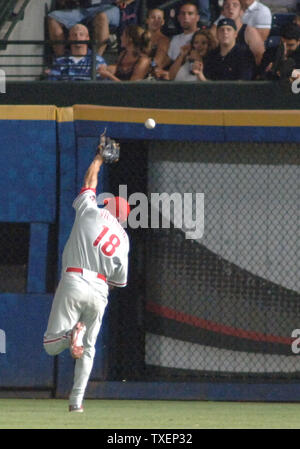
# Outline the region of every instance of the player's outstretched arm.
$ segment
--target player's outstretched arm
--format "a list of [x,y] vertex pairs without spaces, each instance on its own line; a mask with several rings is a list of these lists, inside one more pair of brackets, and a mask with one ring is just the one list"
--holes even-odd
[[98,182],[98,176],[101,166],[103,163],[103,158],[100,154],[96,154],[85,175],[84,180],[83,187],[86,188],[96,189]]
[[89,167],[85,175],[84,180],[83,188],[96,189],[98,182],[98,177],[99,171],[103,163],[109,164],[117,162],[119,160],[120,150],[120,146],[116,141],[105,135],[107,129],[101,134],[99,143],[96,154],[93,161]]

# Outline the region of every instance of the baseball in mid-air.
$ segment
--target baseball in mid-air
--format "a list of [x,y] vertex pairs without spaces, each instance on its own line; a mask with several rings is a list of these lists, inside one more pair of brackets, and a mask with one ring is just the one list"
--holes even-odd
[[156,124],[155,120],[151,118],[148,118],[145,122],[145,124],[144,122],[146,128],[148,129],[152,129],[155,128]]

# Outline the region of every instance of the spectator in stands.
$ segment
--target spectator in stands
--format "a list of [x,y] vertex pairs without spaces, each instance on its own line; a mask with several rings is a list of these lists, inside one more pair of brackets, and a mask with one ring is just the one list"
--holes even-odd
[[[229,18],[234,20],[237,27],[237,43],[242,46],[249,47],[255,58],[257,66],[260,64],[265,48],[264,42],[262,38],[257,29],[249,25],[243,23],[242,19],[243,15],[243,11],[241,3],[241,0],[224,0],[222,12],[222,17]],[[216,38],[216,32],[218,20],[210,27],[211,31]]]
[[235,21],[237,28],[238,35],[237,36],[237,42],[244,44],[245,42],[245,36],[244,36],[247,25],[243,24],[242,20],[243,12],[241,4],[241,0],[234,0],[228,1],[224,0],[223,5],[220,17],[211,25],[210,30],[216,38],[216,33],[218,21],[223,18],[229,18]]
[[285,52],[285,56],[288,58],[292,58],[295,62],[296,69],[300,69],[300,29],[299,25],[293,24],[287,24],[281,28],[281,38],[284,46]]
[[[120,21],[120,10],[118,5],[129,4],[135,0],[57,0],[57,10],[50,12],[48,16],[48,27],[50,40],[57,41],[61,41],[65,40],[65,29],[69,30],[76,24],[81,23],[87,25],[93,22],[93,38],[101,43],[98,48],[98,54],[101,55],[104,53],[109,37],[109,26],[119,27]],[[63,56],[65,51],[64,44],[53,45],[53,49],[56,56]]]
[[[70,43],[70,50],[71,54],[68,56],[56,58],[52,66],[49,70],[45,70],[49,80],[91,80],[92,76],[92,55],[87,43]],[[89,33],[88,28],[81,24],[77,24],[70,29],[69,34],[69,41],[89,41]],[[105,61],[101,55],[96,55],[96,70],[99,70],[99,67],[106,66]],[[100,74],[97,72],[97,79],[101,79]]]
[[272,47],[266,50],[263,57],[262,62],[259,68],[258,79],[267,80],[271,80],[286,79],[290,78],[294,69],[300,69],[300,27],[292,22],[283,26],[280,33],[281,37],[281,43],[276,47]]
[[243,19],[243,23],[244,23],[252,27],[256,28],[264,42],[266,41],[270,33],[272,22],[272,15],[270,9],[262,3],[258,1],[254,0],[241,0],[242,7],[244,10]]
[[157,8],[148,11],[146,21],[147,29],[150,33],[151,37],[151,51],[150,56],[152,60],[152,67],[162,67],[167,55],[167,52],[169,47],[170,39],[163,34],[161,30],[164,24],[164,12]]
[[299,2],[298,0],[296,9],[295,14],[295,16],[293,22],[298,25],[300,26],[300,0]]
[[204,25],[209,26],[211,21],[210,2],[210,0],[197,0],[199,14],[201,18],[201,24]]
[[255,71],[255,62],[252,53],[247,49],[240,46],[236,43],[237,33],[237,28],[234,20],[225,18],[219,21],[217,27],[217,37],[219,45],[216,49],[211,51],[206,58],[204,64],[200,65],[199,70],[194,70],[199,80],[203,81],[210,80],[249,80],[253,79]]
[[197,7],[193,2],[185,2],[180,6],[177,17],[183,32],[172,37],[168,51],[163,67],[168,67],[171,63],[175,61],[178,56],[180,52],[181,47],[190,42],[195,31],[197,31],[200,18]]
[[[242,23],[256,29],[260,36],[263,42],[265,42],[270,32],[272,21],[272,16],[270,10],[266,6],[259,2],[254,0],[240,0],[242,11]],[[224,8],[226,1],[224,1],[224,5],[220,16],[214,23],[215,26],[220,19],[226,17],[224,13]]]
[[220,16],[223,3],[222,1],[216,0],[210,0],[210,5],[211,19],[211,23],[212,23]]
[[162,70],[157,73],[159,79],[181,81],[197,81],[197,76],[195,75],[194,70],[199,68],[199,63],[202,63],[204,59],[210,51],[216,47],[216,42],[209,30],[202,29],[204,30],[197,30],[192,37],[191,42],[182,47],[181,47],[179,55],[171,66],[168,71]]
[[297,0],[263,0],[263,2],[270,10],[272,14],[276,14],[281,13],[285,14],[288,13],[295,13],[296,11],[297,4]]
[[149,32],[144,30],[142,27],[135,25],[129,25],[124,30],[121,36],[121,46],[123,49],[119,57],[116,65],[111,65],[107,67],[103,65],[99,67],[99,72],[102,77],[109,80],[118,81],[136,81],[145,79],[149,72],[151,60],[149,56],[151,48],[151,36]]

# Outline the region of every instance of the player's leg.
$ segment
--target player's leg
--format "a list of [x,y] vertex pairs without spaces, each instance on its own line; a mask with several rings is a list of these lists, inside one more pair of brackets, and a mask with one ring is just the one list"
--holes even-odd
[[74,277],[65,275],[61,280],[56,291],[51,310],[46,331],[44,335],[44,348],[49,355],[56,355],[66,349],[70,346],[73,328],[74,328],[80,319],[81,311],[81,301],[85,296],[84,286]]
[[83,340],[84,349],[83,356],[79,359],[76,360],[74,375],[74,381],[72,390],[69,399],[70,406],[75,406],[79,408],[81,407],[87,385],[93,365],[95,353],[95,345],[100,329],[107,301],[105,296],[101,298],[98,293],[94,298],[90,299],[89,306],[82,315],[82,319],[86,325],[86,331]]
[[78,359],[82,357],[84,349],[83,342],[83,338],[86,331],[86,327],[84,323],[82,322],[77,322],[77,323],[74,327],[71,333],[70,346],[70,352],[72,357],[76,359]]
[[70,407],[74,406],[79,408],[82,407],[83,398],[93,365],[94,358],[95,354],[95,350],[94,346],[89,348],[84,348],[84,352],[81,358],[76,360],[75,366],[73,387],[69,399],[69,403]]
[[49,334],[44,336],[44,340],[43,342],[45,351],[50,355],[54,356],[59,354],[64,350],[69,347],[70,343],[70,332],[62,332],[61,334],[57,334],[55,337],[51,337]]

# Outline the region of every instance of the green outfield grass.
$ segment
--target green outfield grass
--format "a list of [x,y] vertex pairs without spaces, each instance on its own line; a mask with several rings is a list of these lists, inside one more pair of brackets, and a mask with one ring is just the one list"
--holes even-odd
[[300,404],[284,403],[245,403],[223,402],[182,401],[91,400],[85,400],[85,410],[84,414],[70,413],[66,410],[68,405],[67,400],[43,399],[0,399],[0,429],[240,429],[300,429]]

